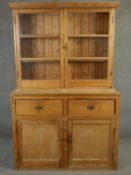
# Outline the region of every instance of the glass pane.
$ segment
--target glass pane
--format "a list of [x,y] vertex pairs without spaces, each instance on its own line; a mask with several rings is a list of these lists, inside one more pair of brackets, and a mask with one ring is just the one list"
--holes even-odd
[[57,59],[60,55],[60,40],[56,38],[51,38],[53,39],[48,38],[42,39],[44,38],[38,38],[40,39],[34,38],[36,39],[25,38],[27,39],[23,38],[25,39],[21,39],[21,57],[26,58],[26,57],[29,58],[27,57],[34,58],[40,58],[44,57],[48,58],[51,57],[49,58],[57,57]]
[[107,57],[108,55],[108,39],[106,38],[71,38],[70,40],[69,38],[68,49],[68,56],[71,57]]
[[73,13],[69,13],[68,20],[68,34],[108,34],[109,30],[109,14],[107,13],[97,13],[81,12],[71,12]]
[[43,14],[45,13],[41,14],[20,14],[19,19],[20,17],[20,34],[26,34],[43,35],[53,35],[51,34],[59,35],[60,31],[60,27],[59,27],[60,25],[59,14],[50,13],[52,14],[47,13]]
[[107,77],[107,61],[103,62],[69,62],[68,66],[69,66],[68,74],[68,78],[73,80],[78,79],[82,79],[80,80],[86,79],[84,80],[93,79],[106,79]]
[[22,62],[22,79],[29,79],[27,80],[32,79],[30,80],[35,79],[41,80],[39,79],[48,80],[59,80],[60,78],[60,63],[58,62],[53,63],[45,62]]

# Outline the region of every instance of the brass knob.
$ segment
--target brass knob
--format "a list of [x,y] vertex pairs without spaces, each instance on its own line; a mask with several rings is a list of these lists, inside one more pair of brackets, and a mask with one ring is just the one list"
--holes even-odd
[[40,111],[41,110],[43,109],[43,106],[36,106],[35,109]]
[[90,110],[94,110],[95,108],[95,106],[87,106],[87,109]]

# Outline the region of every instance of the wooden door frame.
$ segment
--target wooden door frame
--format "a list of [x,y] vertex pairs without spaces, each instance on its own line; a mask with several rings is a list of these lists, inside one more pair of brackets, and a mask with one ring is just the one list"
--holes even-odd
[[[51,120],[46,119],[42,119],[42,117],[38,117],[41,119],[33,119],[32,117],[31,121],[29,118],[27,119],[20,117],[20,119],[17,119],[16,124],[16,129],[17,131],[16,136],[17,146],[18,150],[16,150],[17,152],[17,165],[18,169],[20,167],[26,167],[24,168],[31,167],[33,165],[35,169],[35,165],[36,163],[36,167],[43,167],[45,163],[45,167],[63,167],[64,165],[64,149],[63,136],[64,138],[62,127],[63,129],[63,121],[56,119],[49,119]],[[36,123],[43,124],[54,124],[58,125],[59,135],[59,145],[60,149],[59,150],[60,154],[60,158],[59,162],[47,162],[49,161],[45,162],[44,161],[42,162],[38,162],[37,160],[32,162],[33,161],[25,161],[27,162],[22,161],[22,134],[21,136],[22,132],[22,125],[25,124],[38,124]]]
[[[93,117],[93,119],[72,119],[68,120],[68,137],[69,135],[72,139],[72,142],[68,142],[68,150],[69,148],[68,157],[68,166],[71,167],[72,167],[73,161],[71,157],[72,157],[72,146],[73,142],[72,133],[72,125],[75,124],[88,124],[86,125],[91,124],[96,124],[100,125],[109,124],[110,126],[110,133],[111,131],[110,138],[109,155],[109,159],[105,160],[97,159],[99,160],[89,160],[91,159],[84,161],[86,162],[82,161],[83,162],[79,161],[77,162],[76,160],[77,165],[83,165],[84,168],[84,165],[86,169],[86,165],[89,164],[89,165],[92,164],[92,165],[95,164],[94,166],[95,168],[97,163],[98,167],[100,167],[98,166],[102,163],[104,163],[108,165],[109,164],[113,164],[114,159],[115,155],[114,149],[115,143],[115,127],[116,127],[113,119],[104,119],[106,118],[101,119],[98,117]],[[75,167],[74,165],[73,167]]]
[[[13,17],[14,35],[15,55],[16,71],[17,88],[25,88],[30,87],[34,88],[39,87],[43,88],[48,87],[63,87],[64,85],[64,74],[63,63],[64,65],[63,58],[63,22],[62,17],[63,19],[63,10],[61,9],[13,9]],[[25,14],[23,13],[30,14],[39,14],[52,13],[50,12],[54,13],[58,13],[59,14],[60,26],[60,36],[59,40],[60,46],[59,45],[60,51],[60,71],[60,79],[58,80],[23,80],[22,77],[22,72],[21,59],[20,61],[21,55],[21,51],[20,34],[19,18],[19,14]]]
[[[64,31],[65,35],[65,39],[64,41],[66,46],[64,60],[65,58],[65,86],[68,87],[101,87],[112,87],[112,71],[113,61],[114,43],[114,37],[115,19],[115,9],[111,8],[99,8],[83,9],[79,8],[75,9],[69,9],[65,8],[64,11],[64,26],[65,30]],[[109,14],[109,31],[108,46],[108,50],[107,73],[107,79],[103,79],[81,80],[78,79],[74,80],[69,80],[68,77],[68,42],[67,34],[68,18],[68,12],[84,12],[82,11],[94,13],[95,12],[108,12]]]

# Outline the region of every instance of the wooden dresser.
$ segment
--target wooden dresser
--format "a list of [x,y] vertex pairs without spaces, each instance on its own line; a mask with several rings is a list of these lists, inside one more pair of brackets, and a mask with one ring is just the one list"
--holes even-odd
[[116,169],[118,156],[118,142],[120,97],[119,92],[112,87],[112,73],[114,45],[115,9],[120,5],[116,2],[62,2],[60,3],[10,3],[9,5],[13,10],[14,35],[15,51],[16,71],[17,89],[11,93],[11,101],[12,119],[14,148],[16,167],[20,169],[55,168],[73,169],[88,168],[92,169],[101,168],[108,168]]

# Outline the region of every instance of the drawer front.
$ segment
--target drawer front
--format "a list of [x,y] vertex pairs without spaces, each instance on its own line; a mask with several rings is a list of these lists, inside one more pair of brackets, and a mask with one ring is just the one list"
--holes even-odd
[[88,100],[69,100],[68,107],[68,114],[71,115],[87,116],[91,115],[98,116],[102,115],[106,116],[107,115],[114,115],[114,100],[90,100],[86,99]]
[[63,113],[63,101],[61,100],[16,100],[16,115],[62,115]]

